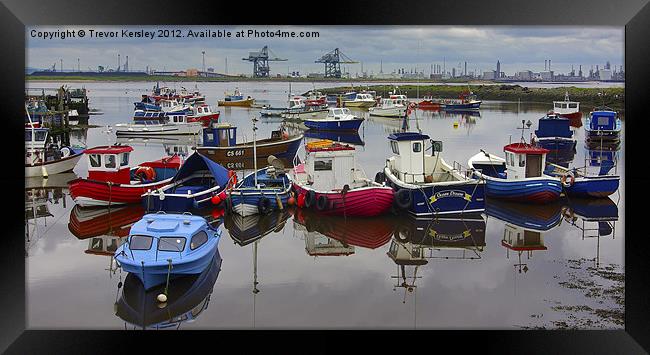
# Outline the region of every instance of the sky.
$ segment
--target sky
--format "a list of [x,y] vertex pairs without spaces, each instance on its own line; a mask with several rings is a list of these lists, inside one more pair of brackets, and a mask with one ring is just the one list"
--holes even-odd
[[[50,68],[55,62],[58,71],[62,58],[64,70],[76,70],[78,62],[81,70],[97,70],[98,66],[115,69],[117,65],[117,54],[121,55],[122,65],[129,55],[129,70],[143,70],[147,67],[160,71],[184,70],[190,68],[202,69],[202,51],[205,51],[205,67],[220,73],[226,73],[225,63],[227,58],[228,74],[252,74],[252,63],[241,60],[252,51],[258,51],[267,44],[274,55],[289,61],[270,63],[271,74],[324,72],[324,65],[313,62],[336,47],[348,57],[361,63],[345,65],[343,69],[353,74],[363,70],[369,73],[389,73],[400,68],[423,70],[428,76],[431,64],[444,65],[448,72],[453,66],[458,70],[467,60],[467,70],[481,72],[495,69],[497,60],[501,62],[501,70],[509,75],[521,70],[543,71],[546,59],[551,59],[551,69],[558,73],[568,73],[573,65],[577,73],[579,64],[585,73],[598,64],[601,69],[607,61],[617,68],[624,63],[624,27],[495,26],[239,26],[37,26],[26,28],[27,49],[27,68]],[[318,38],[287,38],[247,36],[249,30],[261,32],[270,31],[318,32]],[[168,30],[183,37],[128,38],[121,35],[123,31],[151,31],[155,34]],[[231,38],[189,38],[188,31],[230,31]],[[90,31],[116,31],[116,38],[98,38],[90,35]],[[59,34],[67,32],[76,34],[62,39]],[[243,30],[245,35],[241,38],[235,37],[237,32]],[[85,30],[85,36],[79,39],[78,30]],[[55,38],[42,38],[46,34],[55,34]]]

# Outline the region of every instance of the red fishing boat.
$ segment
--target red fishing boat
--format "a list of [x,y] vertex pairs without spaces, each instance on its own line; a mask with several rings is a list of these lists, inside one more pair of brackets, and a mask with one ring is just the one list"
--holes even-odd
[[210,123],[212,121],[218,121],[220,115],[220,111],[214,112],[211,109],[209,105],[205,104],[198,104],[200,105],[195,105],[191,107],[192,112],[187,116],[187,122],[201,122],[206,128]]
[[422,101],[418,102],[416,107],[420,109],[437,110],[441,108],[440,102],[436,99],[435,99],[431,96],[425,96]]
[[570,102],[568,92],[569,91],[565,92],[565,97],[564,101],[553,101],[553,109],[551,112],[561,117],[569,118],[571,127],[582,128],[582,114],[579,106],[579,102],[571,101]]
[[157,160],[143,163],[135,167],[131,168],[129,164],[129,157],[133,147],[120,145],[102,146],[86,150],[85,154],[88,159],[88,179],[79,178],[68,183],[71,197],[79,206],[100,206],[118,204],[140,203],[142,194],[148,191],[157,189],[169,183],[182,164],[181,158],[175,155]]
[[329,215],[335,215],[369,217],[380,215],[387,212],[391,208],[393,201],[393,189],[378,183],[367,178],[361,169],[355,167],[354,146],[338,143],[328,140],[320,140],[306,144],[307,156],[305,162],[295,167],[291,172],[294,181],[293,186],[296,193],[299,207],[313,208],[319,213]]
[[317,91],[311,91],[309,92],[308,92],[304,101],[305,106],[322,106],[327,104],[326,99],[326,95],[323,95],[321,92]]

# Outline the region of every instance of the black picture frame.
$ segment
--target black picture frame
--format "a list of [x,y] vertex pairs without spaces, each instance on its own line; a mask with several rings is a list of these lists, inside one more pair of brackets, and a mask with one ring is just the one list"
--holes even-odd
[[[650,255],[643,223],[644,202],[649,193],[643,188],[650,179],[646,174],[643,139],[644,109],[650,95],[650,7],[647,0],[615,1],[611,0],[475,1],[466,0],[419,2],[408,1],[392,2],[363,1],[328,3],[270,3],[266,4],[210,1],[181,2],[141,0],[136,2],[76,0],[68,1],[4,0],[0,7],[0,41],[5,49],[0,51],[2,82],[2,122],[6,147],[2,161],[6,165],[0,177],[4,200],[3,219],[7,223],[2,244],[5,250],[0,260],[2,314],[0,318],[0,349],[19,354],[75,352],[103,353],[127,351],[141,343],[152,353],[156,347],[166,350],[189,343],[191,351],[198,352],[205,344],[210,351],[228,351],[215,342],[236,340],[235,350],[248,352],[255,348],[274,352],[299,351],[334,351],[341,348],[342,337],[364,347],[372,344],[356,338],[362,334],[386,352],[391,347],[405,351],[437,351],[444,342],[463,351],[510,353],[611,353],[632,354],[650,352],[650,296],[648,292],[650,281]],[[626,114],[625,163],[625,214],[625,331],[555,331],[479,330],[441,331],[421,335],[403,331],[379,334],[338,331],[306,346],[298,344],[304,340],[314,339],[313,334],[289,334],[285,332],[219,332],[218,336],[197,332],[150,332],[26,330],[25,253],[21,211],[11,205],[21,198],[24,175],[16,149],[21,146],[22,118],[24,107],[25,25],[111,25],[266,24],[270,23],[289,25],[517,25],[620,26],[625,26]],[[247,337],[264,335],[269,341],[249,341]],[[303,10],[303,15],[297,17],[297,10]],[[273,340],[282,335],[282,341]],[[328,344],[327,339],[337,340]]]

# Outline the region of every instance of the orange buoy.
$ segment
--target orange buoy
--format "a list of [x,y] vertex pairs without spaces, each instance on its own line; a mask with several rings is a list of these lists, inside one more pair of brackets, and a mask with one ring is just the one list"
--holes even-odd
[[287,201],[287,203],[289,206],[293,206],[295,203],[295,198],[292,196],[290,196]]
[[223,216],[224,212],[224,210],[222,209],[215,209],[211,211],[211,216],[215,219],[217,219]]
[[218,205],[222,200],[218,193],[217,195],[212,196],[211,201],[213,205]]

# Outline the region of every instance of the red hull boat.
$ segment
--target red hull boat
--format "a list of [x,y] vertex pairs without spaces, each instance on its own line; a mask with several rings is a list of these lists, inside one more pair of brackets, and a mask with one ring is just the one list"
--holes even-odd
[[117,146],[99,147],[84,151],[89,160],[89,174],[87,179],[80,178],[70,181],[68,184],[71,197],[79,206],[102,206],[118,204],[140,203],[142,194],[148,191],[157,189],[169,183],[182,164],[181,158],[177,155],[158,160],[143,163],[131,169],[128,164],[129,154],[133,149],[128,146]]
[[349,145],[337,143],[327,140],[321,140],[307,144],[307,155],[306,162],[297,166],[293,169],[293,186],[298,199],[298,207],[314,208],[318,213],[328,215],[370,217],[380,215],[389,211],[392,205],[394,192],[391,188],[367,179],[360,169],[355,168],[354,157],[354,147]]

